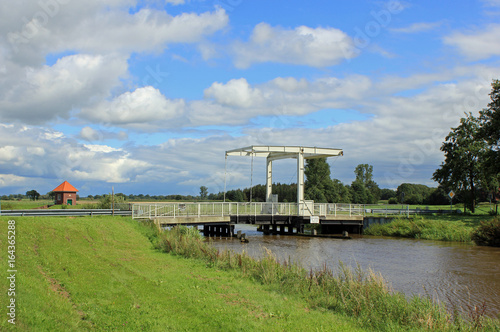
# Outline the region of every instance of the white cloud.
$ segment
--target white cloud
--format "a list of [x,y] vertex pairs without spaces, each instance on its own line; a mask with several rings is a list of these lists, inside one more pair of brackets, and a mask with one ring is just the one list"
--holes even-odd
[[219,83],[217,82],[212,84],[210,88],[206,89],[204,93],[206,98],[214,98],[216,102],[224,106],[242,108],[246,108],[260,104],[263,100],[262,92],[259,90],[251,87],[244,77],[240,79],[235,79],[231,80],[226,84]]
[[[122,84],[118,78],[125,75],[127,70],[126,59],[122,57],[110,56],[72,55],[59,60],[52,66],[44,66],[40,68],[26,68],[22,70],[13,67],[12,74],[0,79],[0,119],[7,122],[18,121],[30,124],[38,124],[47,122],[60,117],[67,118],[71,110],[80,107],[87,105],[95,99],[100,99],[106,96],[112,88]],[[18,77],[12,78],[14,72],[18,74]]]
[[476,60],[487,59],[491,57],[500,55],[500,43],[498,42],[500,38],[500,24],[490,24],[482,30],[475,31],[466,33],[458,32],[444,38],[444,42],[449,45],[457,47],[461,53],[471,60]]
[[[42,178],[48,179],[61,178],[77,180],[102,181],[119,183],[135,181],[137,175],[147,171],[151,166],[147,161],[135,159],[125,150],[101,144],[90,144],[82,145],[73,140],[54,134],[52,130],[14,125],[0,127],[0,174],[11,182],[15,179],[18,183],[22,182],[28,186],[35,180]],[[16,177],[6,176],[14,173]]]
[[144,8],[135,13],[129,13],[128,8],[135,5],[135,1],[115,2],[88,1],[84,2],[74,1],[61,3],[57,0],[52,0],[53,6],[44,6],[44,1],[27,5],[20,2],[10,4],[0,12],[0,32],[6,36],[5,45],[9,51],[9,58],[14,62],[25,65],[37,66],[43,63],[46,54],[73,51],[102,54],[119,52],[126,55],[131,52],[160,51],[170,43],[195,43],[223,28],[228,24],[228,17],[223,9],[199,14],[185,13],[173,17],[164,11]]
[[10,187],[23,185],[27,183],[28,182],[32,181],[32,179],[15,175],[16,174],[0,174],[0,186],[3,187]]
[[419,23],[414,23],[408,26],[399,28],[391,28],[390,31],[400,33],[409,33],[407,34],[424,32],[433,30],[441,26],[443,22],[417,22]]
[[88,126],[84,126],[81,130],[78,137],[84,140],[90,142],[102,141],[111,139],[122,140],[127,140],[128,136],[127,132],[123,131],[115,132],[103,130],[101,129],[97,130]]
[[[142,130],[164,124],[168,121],[177,118],[184,113],[185,105],[184,100],[170,100],[161,94],[159,90],[150,86],[146,86],[135,90],[131,92],[126,92],[109,101],[105,101],[91,108],[86,108],[82,110],[81,116],[92,121],[97,122]],[[175,126],[172,123],[171,127]]]
[[254,29],[248,42],[238,42],[233,45],[233,51],[235,55],[235,65],[239,68],[246,68],[255,63],[270,62],[304,65],[316,67],[322,67],[336,65],[344,60],[352,58],[355,56],[353,40],[346,33],[334,28],[312,28],[305,26],[300,26],[292,30],[278,27],[273,27],[266,23],[259,23]]

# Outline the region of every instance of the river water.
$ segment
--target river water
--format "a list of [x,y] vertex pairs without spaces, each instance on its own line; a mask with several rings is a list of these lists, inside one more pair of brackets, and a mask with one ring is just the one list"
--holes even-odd
[[326,265],[334,271],[338,271],[340,261],[354,268],[358,265],[366,271],[370,268],[375,272],[381,274],[394,291],[402,292],[409,296],[414,295],[427,295],[449,307],[456,306],[470,312],[469,308],[486,306],[486,314],[495,317],[500,314],[500,248],[484,247],[449,242],[364,236],[348,240],[324,238],[316,238],[282,235],[264,235],[251,225],[236,225],[236,230],[243,230],[250,242],[242,244],[236,238],[220,238],[212,240],[215,247],[222,249],[230,249],[236,252],[244,251],[256,258],[262,257],[267,248],[281,261],[290,259],[308,269],[319,269]]

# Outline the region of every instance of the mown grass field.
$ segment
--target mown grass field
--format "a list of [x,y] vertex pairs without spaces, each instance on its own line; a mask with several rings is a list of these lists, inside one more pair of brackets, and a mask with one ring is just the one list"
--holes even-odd
[[[162,253],[153,248],[145,233],[145,229],[136,222],[127,218],[96,217],[60,218],[24,218],[15,218],[16,244],[16,327],[8,323],[7,311],[9,282],[4,276],[0,284],[0,307],[3,311],[0,322],[0,331],[83,331],[87,330],[108,331],[350,331],[361,330],[354,319],[325,310],[313,309],[305,300],[292,295],[285,295],[271,291],[264,285],[241,276],[237,271],[227,271],[216,268],[208,268],[205,262]],[[0,217],[0,265],[5,277],[7,269],[7,235],[8,217]]]

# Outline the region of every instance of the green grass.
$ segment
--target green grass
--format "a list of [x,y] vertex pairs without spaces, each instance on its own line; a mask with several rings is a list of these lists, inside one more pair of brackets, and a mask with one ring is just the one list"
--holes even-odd
[[[355,319],[323,310],[316,310],[305,300],[294,295],[287,295],[271,291],[259,282],[242,277],[238,271],[224,270],[220,268],[207,268],[207,262],[162,253],[154,249],[148,238],[152,234],[148,229],[127,218],[96,217],[60,218],[24,218],[16,218],[16,295],[17,313],[15,329],[8,323],[6,314],[1,315],[0,330],[45,331],[119,330],[124,331],[343,331],[360,330]],[[0,260],[5,277],[7,267],[7,235],[0,237]],[[1,286],[0,307],[7,313],[7,278],[2,278]],[[0,234],[6,234],[9,218],[0,217]]]
[[480,225],[481,221],[494,218],[488,215],[476,215],[438,214],[434,215],[425,215],[412,217],[408,219],[404,218],[396,218],[391,222],[383,225],[375,224],[371,226],[363,231],[364,235],[387,236],[444,241],[472,242],[471,234]]
[[[406,209],[415,210],[417,209],[425,211],[426,210],[437,210],[448,211],[451,209],[451,205],[418,205],[396,204],[388,204],[384,201],[380,201],[379,204],[367,205],[364,206],[365,209]],[[490,215],[490,211],[495,210],[495,206],[485,202],[476,204],[476,209],[474,215],[468,210],[466,211],[466,215],[486,216]],[[452,211],[460,211],[458,215],[463,215],[463,210],[464,206],[462,202],[459,204],[454,204],[452,207]],[[384,213],[380,213],[380,215],[384,215]]]
[[1,209],[4,210],[14,210],[31,209],[41,207],[47,205],[53,204],[55,202],[52,200],[36,200],[36,201],[25,199],[21,199],[23,200],[2,200],[1,203]]
[[270,251],[260,259],[256,260],[244,253],[240,254],[225,250],[220,251],[195,237],[186,236],[183,230],[178,228],[160,233],[151,233],[150,237],[156,247],[165,252],[204,261],[214,268],[220,268],[230,271],[239,271],[243,277],[249,278],[269,287],[272,291],[286,295],[298,295],[309,303],[310,307],[356,318],[359,325],[365,328],[380,331],[406,330],[471,331],[477,330],[494,331],[500,329],[500,321],[485,317],[481,312],[476,310],[460,313],[456,311],[452,314],[447,312],[444,306],[435,304],[430,298],[415,296],[408,300],[404,294],[392,292],[381,276],[371,271],[362,271],[359,267],[353,270],[340,263],[340,273],[336,275],[326,267],[317,271],[306,271],[298,265],[287,261],[279,263]]

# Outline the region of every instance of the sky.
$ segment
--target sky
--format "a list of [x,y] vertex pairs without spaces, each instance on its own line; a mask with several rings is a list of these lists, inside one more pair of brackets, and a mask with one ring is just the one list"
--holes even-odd
[[[378,187],[396,189],[400,183],[416,183],[437,187],[431,176],[445,158],[439,148],[447,135],[466,113],[476,114],[488,104],[492,80],[500,78],[500,0],[443,1],[380,0],[327,1],[235,0],[60,0],[14,1],[0,0],[0,195],[22,193],[34,189],[44,195],[66,180],[77,188],[81,196],[118,192],[129,194],[167,195],[172,194],[199,195],[201,185],[215,193],[265,182],[265,160],[231,156],[226,160],[224,151],[254,145],[312,146],[343,149],[344,156],[328,159],[333,177],[349,185],[354,179],[354,170],[357,164],[371,164]],[[274,162],[274,182],[296,183],[296,163],[293,159]]]

